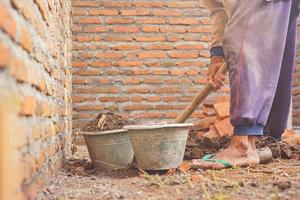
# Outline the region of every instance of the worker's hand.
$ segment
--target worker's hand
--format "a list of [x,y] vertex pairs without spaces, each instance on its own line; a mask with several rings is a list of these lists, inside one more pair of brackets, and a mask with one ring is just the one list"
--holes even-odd
[[226,78],[225,75],[216,72],[221,68],[225,61],[223,57],[219,56],[214,56],[211,58],[211,62],[210,67],[208,73],[208,81],[213,87],[216,90],[220,89],[223,85],[224,82]]

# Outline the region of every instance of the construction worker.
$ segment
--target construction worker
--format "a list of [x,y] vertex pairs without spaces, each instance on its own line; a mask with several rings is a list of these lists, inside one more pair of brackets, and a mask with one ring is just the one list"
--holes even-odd
[[229,76],[231,93],[230,108],[230,119],[234,129],[234,134],[229,147],[215,154],[206,155],[201,159],[192,161],[192,166],[209,169],[219,169],[237,166],[249,166],[259,164],[259,158],[256,152],[255,140],[255,136],[269,135],[279,140],[286,127],[291,100],[292,76],[295,58],[296,34],[299,0],[201,0],[204,6],[211,12],[212,24],[212,31],[211,66],[209,72],[209,77],[212,84],[216,89],[221,87],[226,76],[219,74],[215,75],[217,71],[225,61],[229,69]]

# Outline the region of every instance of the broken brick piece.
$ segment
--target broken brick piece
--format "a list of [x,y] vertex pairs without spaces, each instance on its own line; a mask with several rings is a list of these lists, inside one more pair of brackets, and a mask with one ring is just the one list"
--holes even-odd
[[227,118],[220,121],[217,121],[214,125],[217,131],[220,136],[226,136],[224,135],[231,136],[233,133],[233,127],[230,122],[229,118]]
[[180,165],[182,166],[179,166],[179,170],[182,172],[188,172],[191,168],[191,163],[187,161],[182,161],[184,162]]
[[212,96],[214,97],[210,97],[204,100],[203,105],[208,106],[212,106],[217,103],[220,102],[229,101],[229,98],[231,97],[225,96]]
[[215,116],[217,114],[216,110],[212,107],[204,106],[203,109],[203,113],[208,116]]
[[297,134],[295,131],[291,130],[287,130],[283,133],[282,138],[282,140],[291,146],[293,146],[300,145],[300,134]]
[[212,138],[217,138],[221,136],[218,132],[216,128],[214,128],[216,127],[212,125],[211,127],[210,125],[210,130],[203,135],[203,137]]
[[207,130],[211,127],[210,126],[214,124],[214,122],[218,119],[214,116],[212,117],[207,117],[203,119],[202,119],[199,121],[194,123],[194,130]]
[[229,115],[230,104],[227,100],[226,102],[223,102],[215,103],[213,106],[215,109],[218,116],[219,117],[222,119],[228,117]]

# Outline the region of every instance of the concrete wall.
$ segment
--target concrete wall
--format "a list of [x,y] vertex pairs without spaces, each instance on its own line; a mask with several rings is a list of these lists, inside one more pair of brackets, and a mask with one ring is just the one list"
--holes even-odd
[[0,133],[0,155],[1,159],[0,180],[0,199],[33,199],[36,193],[61,165],[69,150],[69,143],[71,132],[71,33],[71,2],[64,0],[0,0],[0,7]]

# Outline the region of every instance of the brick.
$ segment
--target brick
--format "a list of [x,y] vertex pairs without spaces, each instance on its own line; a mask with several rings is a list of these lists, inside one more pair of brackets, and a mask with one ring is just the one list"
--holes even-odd
[[124,42],[128,42],[133,41],[133,38],[131,36],[121,35],[123,36],[118,35],[120,36],[115,36],[107,35],[109,36],[105,36],[103,39],[104,41],[113,42],[111,41],[115,42],[119,42],[117,41]]
[[113,27],[112,31],[115,32],[130,33],[135,33],[140,31],[138,27],[136,26],[115,26],[117,27]]
[[209,131],[203,134],[204,135],[199,135],[198,134],[197,139],[200,139],[201,137],[216,138],[220,137],[220,136],[217,130],[214,126],[210,126]]
[[206,33],[204,32],[209,33],[211,32],[211,29],[208,27],[198,26],[194,27],[187,28],[189,29],[187,31],[191,33]]
[[175,26],[165,26],[160,28],[160,32],[167,33],[185,33],[186,31],[186,27],[179,26],[173,27]]
[[129,99],[126,97],[99,97],[99,100],[102,102],[127,102]]
[[75,110],[80,111],[100,111],[104,110],[104,106],[102,105],[81,105],[83,106],[78,106],[74,107]]
[[203,101],[203,105],[210,106],[212,106],[216,103],[224,101],[229,101],[229,97],[227,96],[216,96],[207,98]]
[[139,58],[164,58],[166,57],[166,53],[162,51],[153,51],[149,52],[143,52],[139,54]]
[[125,61],[127,60],[120,60],[122,61],[118,61],[114,64],[117,66],[122,67],[132,67],[130,66],[134,67],[141,66],[143,65],[143,62],[136,60],[131,60]]
[[189,51],[191,52],[185,51],[174,51],[169,53],[168,52],[168,56],[171,58],[197,58],[198,56],[198,52],[193,52]]
[[23,27],[20,32],[20,43],[23,47],[26,50],[31,53],[33,49],[33,44],[31,36],[28,30],[26,29],[28,28]]
[[161,82],[162,81],[158,78],[144,78],[142,82],[146,84],[160,84]]
[[109,30],[110,29],[106,26],[86,26],[88,27],[84,27],[84,32],[97,33],[108,32]]
[[215,109],[217,113],[218,117],[222,118],[229,117],[230,104],[227,100],[227,102],[223,102],[215,103],[213,106]]
[[85,18],[80,18],[74,21],[75,23],[84,24],[100,24],[101,22],[102,21],[98,18],[94,17],[83,17]]
[[101,4],[101,2],[93,1],[84,1],[78,0],[76,1],[72,1],[72,6],[77,7],[99,7]]
[[123,57],[122,54],[118,53],[119,52],[115,52],[111,51],[113,52],[100,52],[95,54],[95,57],[98,58],[106,58],[117,59]]
[[74,75],[89,76],[101,75],[102,73],[100,70],[96,69],[91,69],[89,70],[77,70],[73,72]]
[[139,79],[135,78],[126,78],[122,80],[123,84],[139,84],[141,81]]
[[192,25],[199,24],[198,19],[194,18],[169,18],[168,20],[170,24],[181,25]]
[[141,2],[143,1],[139,2],[133,2],[133,6],[138,7],[162,7],[164,6],[164,2],[158,1],[148,1],[150,2],[145,1]]
[[51,104],[47,102],[40,102],[37,107],[37,112],[40,116],[44,117],[48,117],[52,116],[52,115],[54,111],[52,104]]
[[0,13],[0,28],[6,32],[11,38],[15,39],[17,31],[16,32],[17,28],[16,22],[8,8],[2,3],[0,3],[0,8],[1,12]]
[[165,40],[164,36],[160,35],[156,35],[154,36],[137,36],[135,37],[136,41],[141,42],[161,42]]
[[214,125],[215,121],[216,121],[216,117],[214,116],[210,117],[207,117],[196,122],[194,124],[197,128],[197,129],[201,130],[205,130],[210,128],[210,126]]
[[34,1],[38,6],[38,7],[41,12],[42,16],[45,20],[45,22],[46,20],[48,24],[49,22],[49,17],[48,13],[49,15],[49,11],[48,4],[43,0],[34,0]]
[[195,1],[171,1],[167,3],[167,6],[173,8],[195,8],[197,4]]
[[233,128],[231,124],[230,125],[230,121],[229,118],[227,118],[221,121],[217,121],[214,125],[217,130],[219,134],[219,135],[223,136],[226,135],[231,136],[233,133]]
[[131,87],[127,89],[127,93],[140,93],[145,94],[150,92],[151,90],[151,88],[147,87],[143,87],[139,86],[141,87]]
[[89,64],[91,67],[108,67],[112,66],[112,63],[111,62],[103,61],[94,61]]
[[114,46],[113,49],[118,50],[136,50],[140,49],[140,45],[135,45],[125,44],[127,45],[122,45]]
[[94,101],[95,99],[95,97],[91,97],[79,96],[72,96],[72,101],[75,102],[81,102]]
[[25,63],[19,58],[15,57],[15,58],[10,60],[9,73],[12,77],[14,77],[18,80],[24,82],[29,82],[29,71]]
[[177,35],[168,35],[167,37],[167,41],[172,42],[180,41],[182,39],[181,36]]
[[145,16],[150,15],[150,10],[140,9],[135,9],[131,10],[121,10],[120,14],[126,16]]
[[121,1],[105,1],[104,3],[103,1],[103,6],[106,7],[129,7],[133,4],[131,2]]
[[211,107],[204,106],[203,109],[203,113],[208,116],[216,116],[217,113],[215,109]]
[[88,35],[80,35],[76,36],[75,40],[79,41],[80,42],[87,42],[91,40]]
[[89,65],[85,62],[75,61],[72,62],[72,67],[86,67]]
[[161,9],[156,9],[158,10],[153,10],[152,12],[154,16],[180,16],[181,14],[182,13],[178,10],[174,10],[168,9],[169,10]]
[[284,142],[288,143],[291,147],[292,146],[300,145],[300,135],[295,132],[296,131],[291,130],[287,130],[283,133],[282,137]]
[[3,68],[8,66],[11,58],[10,51],[9,49],[4,43],[0,42],[0,50],[1,54],[0,59],[0,68]]
[[205,46],[200,44],[201,45],[196,44],[198,45],[191,45],[185,44],[187,45],[178,45],[177,44],[176,49],[183,50],[200,50],[205,49]]
[[133,18],[122,18],[112,17],[114,18],[110,18],[106,20],[106,23],[109,24],[131,24],[135,22],[137,20]]
[[144,32],[159,32],[160,30],[160,28],[156,26],[145,26],[144,28],[143,26],[141,30]]
[[35,111],[37,107],[37,102],[35,97],[33,96],[25,96],[23,101],[22,104],[20,114],[25,115],[31,115],[35,114]]
[[166,24],[166,20],[162,18],[151,18],[153,17],[149,18],[149,17],[147,18],[140,18],[136,19],[136,23],[139,24]]
[[89,11],[89,15],[94,16],[114,16],[118,15],[118,10],[112,9],[104,9],[102,10],[91,10]]
[[168,93],[177,93],[181,92],[181,89],[178,87],[161,87],[154,90],[156,93],[170,94]]
[[138,96],[133,96],[135,97],[131,97],[130,100],[132,102],[140,102],[144,99],[142,97]]
[[152,69],[151,74],[156,75],[167,75],[171,73],[167,70],[153,70]]
[[168,44],[155,44],[153,45],[148,45],[144,47],[145,49],[156,50],[170,50],[174,48],[172,45]]
[[145,99],[149,102],[159,102],[161,100],[160,96],[150,96]]

